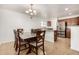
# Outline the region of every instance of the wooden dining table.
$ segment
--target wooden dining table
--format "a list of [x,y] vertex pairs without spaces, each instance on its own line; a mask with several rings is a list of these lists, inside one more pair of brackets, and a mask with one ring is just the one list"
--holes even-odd
[[26,39],[33,37],[37,36],[36,35],[36,34],[29,32],[25,32],[19,36],[23,39],[25,39],[28,38]]
[[29,42],[27,43],[34,41],[36,38],[36,34],[34,33],[28,32],[25,32],[19,36],[23,39],[23,41]]

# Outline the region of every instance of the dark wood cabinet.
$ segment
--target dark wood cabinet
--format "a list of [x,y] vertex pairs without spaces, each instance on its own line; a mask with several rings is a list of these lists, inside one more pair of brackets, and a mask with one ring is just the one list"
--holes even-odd
[[68,29],[66,31],[66,38],[71,38],[71,31],[72,30]]
[[65,30],[66,35],[65,33],[66,38],[70,38],[71,34],[71,29],[68,27],[72,26],[76,26],[79,25],[79,17],[73,17],[75,18],[70,18],[59,20],[58,19],[58,23],[62,24],[61,27],[62,27],[64,22],[68,23],[67,24],[67,26]]
[[57,30],[54,30],[54,41],[57,41]]
[[65,35],[65,31],[57,31],[57,36],[59,37],[63,37],[64,39]]
[[60,23],[67,22],[67,25],[70,26],[79,25],[79,17],[74,17],[76,18],[70,18],[64,19],[57,21]]

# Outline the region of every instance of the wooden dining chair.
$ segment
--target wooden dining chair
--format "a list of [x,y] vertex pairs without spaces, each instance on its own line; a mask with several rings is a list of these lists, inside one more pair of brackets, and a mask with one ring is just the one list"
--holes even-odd
[[[23,31],[22,33],[23,29],[17,29],[15,36],[15,41],[14,46],[15,44],[15,49],[18,53],[19,56],[20,52],[21,51],[27,49],[27,46],[28,42],[23,40],[20,36],[21,33],[22,35]],[[22,49],[20,48],[24,46],[24,47],[26,48]]]
[[[41,46],[42,47],[43,53],[45,56],[44,44],[45,35],[45,31],[37,31],[35,41],[34,42],[30,42],[29,45],[30,49],[30,53],[32,50],[35,54],[36,53],[37,56],[38,54],[38,50]],[[34,52],[34,50],[35,50],[35,51]]]

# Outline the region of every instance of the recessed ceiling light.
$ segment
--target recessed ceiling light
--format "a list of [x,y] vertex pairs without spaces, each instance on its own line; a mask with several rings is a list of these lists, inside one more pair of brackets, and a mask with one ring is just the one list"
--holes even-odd
[[68,11],[69,9],[70,8],[65,8],[65,11]]

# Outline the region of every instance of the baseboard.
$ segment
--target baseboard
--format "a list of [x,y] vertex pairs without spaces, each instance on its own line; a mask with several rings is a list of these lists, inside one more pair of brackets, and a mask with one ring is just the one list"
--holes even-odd
[[0,44],[1,46],[1,42]]
[[79,52],[79,49],[73,48],[71,47],[72,50]]
[[0,45],[6,43],[13,42],[15,40],[11,40],[9,41],[4,41],[0,42]]

